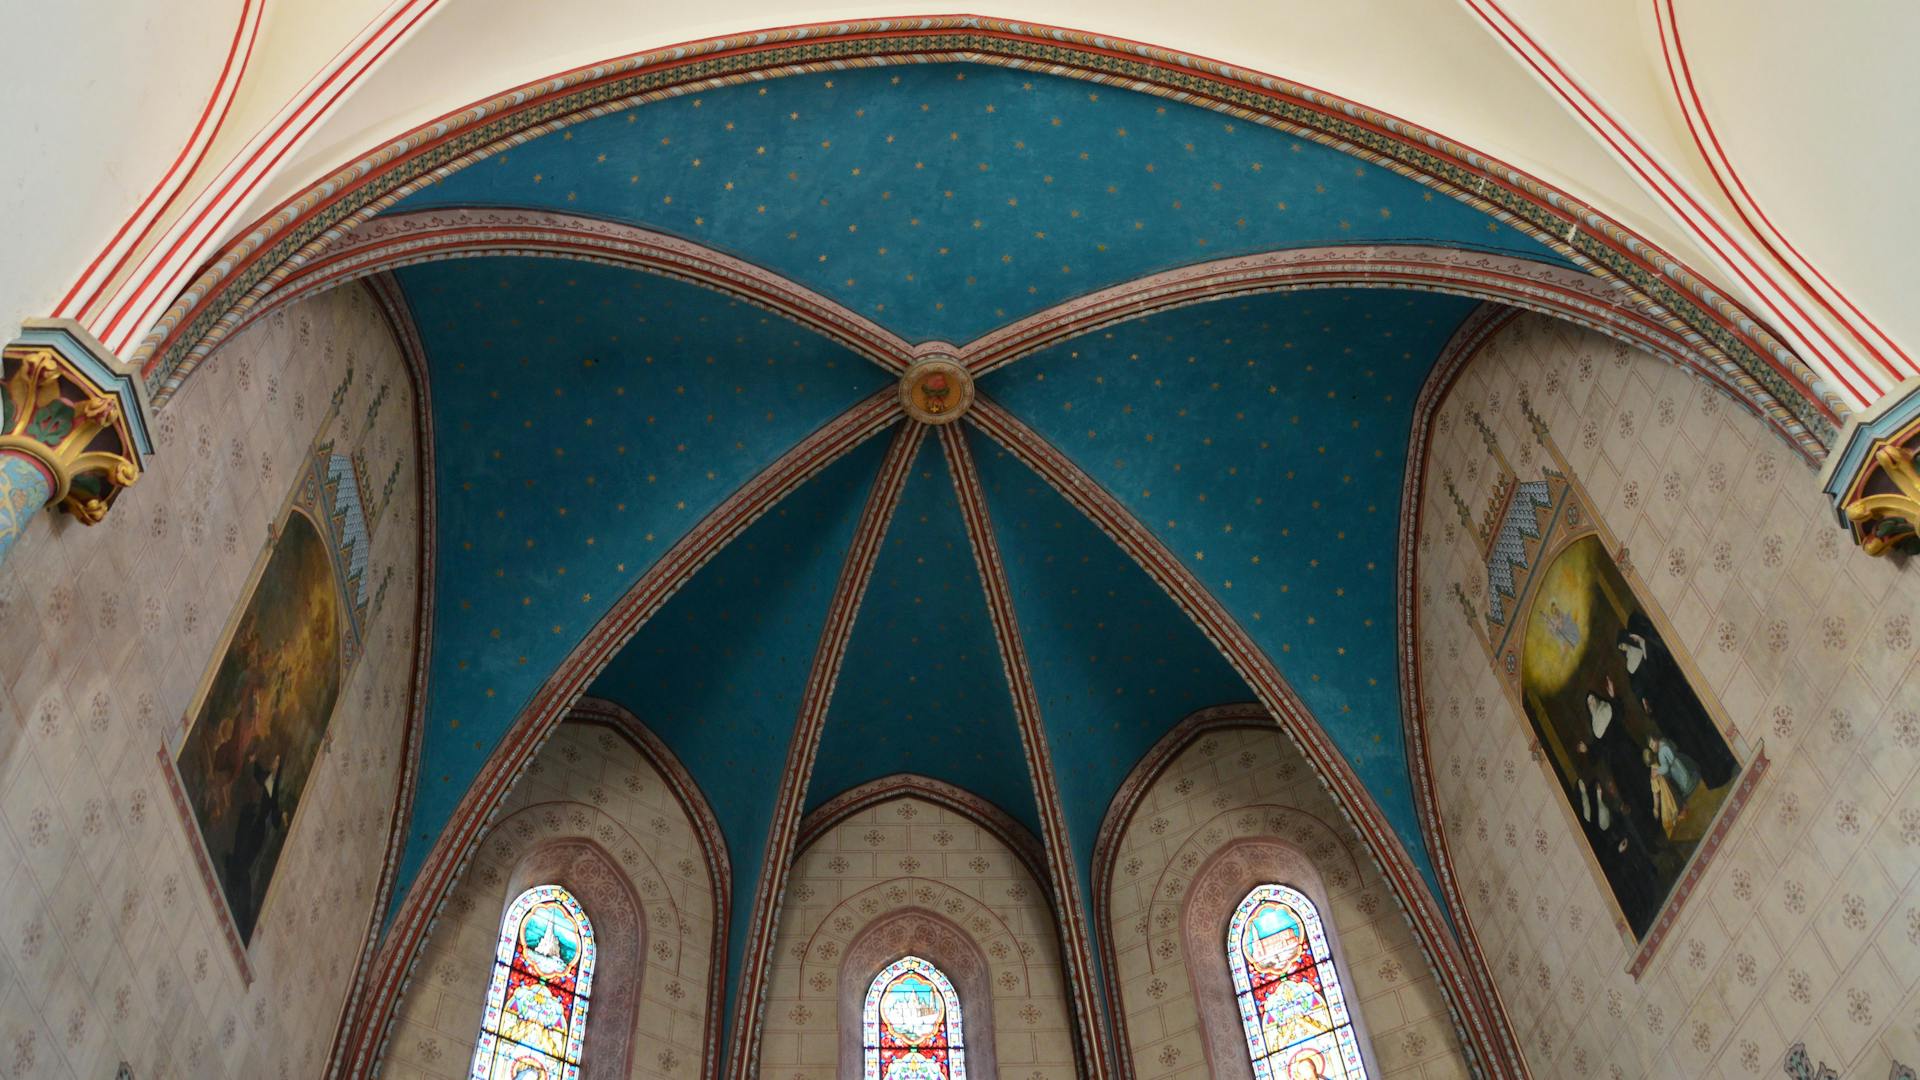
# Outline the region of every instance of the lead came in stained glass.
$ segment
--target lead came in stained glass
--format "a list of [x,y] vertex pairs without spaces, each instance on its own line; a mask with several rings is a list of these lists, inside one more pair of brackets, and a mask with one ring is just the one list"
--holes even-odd
[[966,1080],[962,1014],[958,996],[948,978],[929,961],[907,955],[881,971],[870,985],[863,1011],[864,1080]]
[[1368,1080],[1353,1027],[1317,908],[1303,894],[1282,884],[1257,885],[1237,907],[1227,931],[1227,953],[1256,1080]]
[[509,907],[502,922],[487,1005],[468,1080],[578,1080],[596,948],[591,924],[575,897],[558,885],[541,885],[523,892]]

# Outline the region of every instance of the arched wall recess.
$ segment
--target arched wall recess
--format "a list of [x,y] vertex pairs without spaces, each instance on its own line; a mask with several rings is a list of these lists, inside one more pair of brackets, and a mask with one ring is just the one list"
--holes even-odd
[[1169,1058],[1186,1062],[1201,1054],[1209,1076],[1251,1078],[1254,1073],[1224,944],[1234,908],[1259,884],[1284,884],[1304,892],[1324,919],[1369,1076],[1383,1073],[1372,1042],[1384,1038],[1393,1048],[1393,1070],[1421,1062],[1434,1069],[1469,1069],[1436,985],[1437,975],[1398,913],[1381,903],[1379,868],[1361,857],[1361,845],[1262,706],[1249,703],[1207,707],[1183,719],[1135,767],[1108,810],[1095,850],[1092,884],[1098,945],[1109,978],[1105,994],[1116,1025],[1122,1077],[1150,1075]]

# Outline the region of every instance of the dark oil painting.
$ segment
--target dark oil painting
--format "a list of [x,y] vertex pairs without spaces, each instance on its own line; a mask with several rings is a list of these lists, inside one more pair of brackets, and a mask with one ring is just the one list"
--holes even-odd
[[304,512],[290,510],[189,727],[177,759],[182,782],[243,943],[249,943],[299,799],[307,783],[341,687],[341,612],[327,542]]
[[1521,651],[1521,690],[1526,712],[1597,862],[1636,938],[1643,938],[1739,774],[1740,766],[1684,669],[1598,537],[1590,535],[1570,543],[1540,572]]

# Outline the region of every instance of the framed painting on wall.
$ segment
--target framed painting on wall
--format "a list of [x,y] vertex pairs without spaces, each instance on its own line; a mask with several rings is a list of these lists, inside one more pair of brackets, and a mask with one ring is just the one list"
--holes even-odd
[[176,760],[183,788],[242,942],[249,942],[290,823],[309,778],[340,692],[343,675],[340,601],[327,544],[319,526],[302,510],[290,507],[279,527],[264,564],[188,727]]
[[[190,710],[177,749],[160,751],[175,803],[197,836],[201,874],[227,914],[226,936],[244,977],[252,977],[245,954],[256,933],[299,810],[323,753],[329,726],[360,652],[369,606],[370,518],[363,510],[362,481],[353,459],[322,438],[310,450]],[[345,393],[336,393],[334,415],[320,430],[330,431]]]
[[1456,583],[1455,594],[1534,737],[1533,755],[1551,772],[1586,855],[1637,947],[1628,971],[1638,976],[1768,763],[1760,748],[1744,751],[1717,716],[1718,707],[1661,612],[1650,601],[1624,550],[1608,531],[1523,393],[1520,400],[1536,441],[1552,462],[1537,478],[1522,480],[1505,460],[1494,434],[1477,412],[1467,411],[1492,457],[1493,492],[1479,521],[1447,478],[1446,486],[1466,531],[1478,537],[1486,571],[1485,612],[1479,610]]

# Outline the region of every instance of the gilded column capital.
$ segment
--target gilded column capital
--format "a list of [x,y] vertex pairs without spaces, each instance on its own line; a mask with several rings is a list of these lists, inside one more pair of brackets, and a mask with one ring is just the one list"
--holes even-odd
[[62,507],[85,524],[102,521],[119,492],[138,480],[145,457],[151,452],[138,380],[86,331],[69,320],[28,320],[22,332],[0,355],[0,456],[21,459],[44,476],[47,489],[43,505]]
[[1860,546],[1870,555],[1920,553],[1920,467],[1916,466],[1916,454],[1920,452],[1920,376],[1906,380],[1871,408],[1850,418],[1822,473],[1822,486],[1843,525],[1851,530]]

